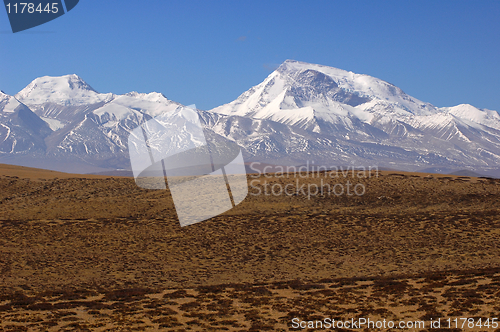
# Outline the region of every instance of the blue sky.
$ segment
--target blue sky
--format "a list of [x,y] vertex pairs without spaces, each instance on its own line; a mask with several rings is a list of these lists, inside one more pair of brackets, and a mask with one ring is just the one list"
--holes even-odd
[[75,73],[100,92],[125,93],[131,91],[163,93],[170,99],[186,104],[195,103],[200,109],[209,109],[233,100],[250,87],[259,83],[278,65],[288,58],[331,66],[377,77],[396,85],[412,96],[440,107],[468,103],[478,107],[500,111],[500,1],[247,1],[81,0],[74,9],[60,18],[24,32],[12,34],[5,10],[0,8],[0,89],[9,94],[15,94],[35,78],[46,75],[56,76]]

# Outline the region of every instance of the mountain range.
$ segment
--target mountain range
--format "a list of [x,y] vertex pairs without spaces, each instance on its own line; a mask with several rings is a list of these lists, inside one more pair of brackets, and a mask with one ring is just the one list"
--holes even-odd
[[[249,89],[232,102],[209,110],[198,110],[201,122],[208,134],[231,140],[241,146],[246,163],[255,161],[276,165],[295,165],[312,164],[333,167],[361,167],[373,166],[401,170],[451,173],[466,170],[494,177],[500,177],[500,116],[496,111],[479,108],[466,104],[451,107],[439,108],[408,95],[399,88],[383,80],[330,67],[291,60],[287,60],[261,83]],[[13,97],[0,91],[0,162],[71,172],[104,172],[119,169],[130,170],[127,143],[129,132],[149,119],[183,106],[159,93],[142,93],[132,92],[122,95],[99,93],[77,75],[68,75],[59,77],[39,77]]]

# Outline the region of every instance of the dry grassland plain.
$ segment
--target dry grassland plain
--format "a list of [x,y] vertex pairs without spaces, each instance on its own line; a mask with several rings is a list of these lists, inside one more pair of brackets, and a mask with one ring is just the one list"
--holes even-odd
[[[0,331],[313,331],[321,328],[296,328],[292,320],[317,322],[327,318],[345,321],[360,318],[391,321],[423,321],[426,325],[404,331],[500,331],[491,321],[500,317],[500,180],[410,173],[381,172],[360,178],[355,174],[328,176],[324,173],[307,176],[249,176],[250,194],[235,208],[210,220],[180,228],[170,192],[137,188],[132,178],[75,175],[2,165],[0,169]],[[365,189],[364,195],[301,194],[255,195],[265,184],[277,187],[296,182],[307,185],[362,184]],[[473,318],[474,325],[448,326],[447,319]],[[365,326],[358,331],[402,330],[395,328],[371,329]],[[442,329],[431,328],[430,322],[440,320]],[[338,331],[355,331],[351,329],[334,329]],[[482,325],[489,318],[489,327]]]

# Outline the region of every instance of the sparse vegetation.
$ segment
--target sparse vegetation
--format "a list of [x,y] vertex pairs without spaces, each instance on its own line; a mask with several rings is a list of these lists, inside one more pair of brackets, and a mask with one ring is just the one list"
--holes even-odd
[[288,331],[293,317],[308,319],[364,317],[394,319],[436,319],[440,317],[492,317],[499,312],[500,250],[498,245],[500,182],[493,179],[382,173],[382,177],[358,180],[366,184],[367,192],[363,197],[316,197],[310,200],[300,196],[250,196],[234,209],[209,221],[183,228],[178,225],[169,191],[150,191],[138,188],[130,178],[65,178],[26,181],[21,177],[0,177],[0,331],[194,331]]

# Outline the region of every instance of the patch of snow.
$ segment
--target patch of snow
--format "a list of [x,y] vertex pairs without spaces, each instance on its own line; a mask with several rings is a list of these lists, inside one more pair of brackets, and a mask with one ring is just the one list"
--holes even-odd
[[[155,93],[149,94],[140,94],[132,92],[127,94],[116,97],[110,104],[118,105],[141,112],[143,112],[153,117],[155,117],[161,114],[167,112],[171,112],[181,105],[180,104],[166,99],[163,95]],[[145,99],[141,99],[141,95],[148,97]]]
[[20,103],[16,98],[12,97],[10,97],[6,105],[3,110],[3,112],[8,113],[13,113],[16,108],[20,105]]
[[7,133],[3,141],[3,142],[7,140],[11,133],[11,129],[7,126],[4,125],[0,123],[0,127],[1,126],[7,129]]
[[53,118],[41,117],[40,117],[42,120],[46,122],[53,131],[56,131],[64,127],[67,124]]

